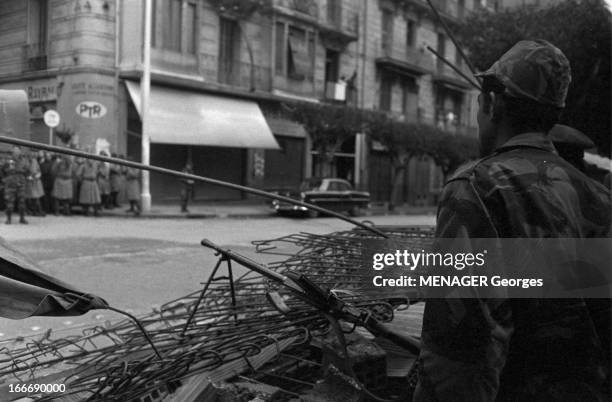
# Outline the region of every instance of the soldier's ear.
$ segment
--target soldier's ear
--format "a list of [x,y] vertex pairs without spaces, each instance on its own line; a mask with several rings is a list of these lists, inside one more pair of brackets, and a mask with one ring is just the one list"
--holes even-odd
[[486,115],[491,115],[492,111],[493,99],[494,94],[491,92],[481,92],[480,96],[479,97],[479,105],[482,113]]
[[492,122],[497,124],[501,122],[503,118],[505,111],[505,103],[503,97],[499,94],[495,93],[491,93],[492,100],[491,107],[491,118]]

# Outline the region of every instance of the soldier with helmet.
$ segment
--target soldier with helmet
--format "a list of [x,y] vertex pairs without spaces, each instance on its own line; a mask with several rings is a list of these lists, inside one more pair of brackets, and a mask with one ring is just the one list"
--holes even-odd
[[18,146],[13,147],[11,156],[5,161],[3,169],[4,198],[6,206],[6,224],[11,224],[13,211],[16,203],[20,218],[19,223],[27,224],[25,217],[25,193],[26,181],[30,173],[30,167],[29,162]]
[[[563,53],[548,41],[519,41],[484,73],[478,112],[479,136],[482,158],[458,169],[445,185],[438,210],[435,248],[444,238],[460,239],[463,245],[477,238],[565,238],[606,237],[610,230],[611,216],[610,192],[603,186],[591,180],[557,154],[547,134],[560,117],[571,78],[569,62]],[[609,358],[601,347],[609,347],[609,333],[597,329],[609,327],[610,314],[599,314],[600,325],[595,326],[589,302],[582,299],[433,299],[426,302],[422,332],[422,347],[419,359],[419,378],[414,401],[609,401]],[[599,304],[600,309],[610,305],[608,299]]]

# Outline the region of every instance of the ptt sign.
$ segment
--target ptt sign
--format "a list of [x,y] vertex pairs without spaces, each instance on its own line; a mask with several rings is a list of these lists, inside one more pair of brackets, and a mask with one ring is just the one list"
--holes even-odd
[[94,101],[85,101],[79,103],[76,107],[76,113],[81,116],[86,118],[95,119],[100,118],[106,115],[107,111],[106,107],[102,104]]

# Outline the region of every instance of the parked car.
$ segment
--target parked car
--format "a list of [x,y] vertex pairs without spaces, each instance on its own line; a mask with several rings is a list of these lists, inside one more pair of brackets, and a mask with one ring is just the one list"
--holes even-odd
[[[296,199],[338,212],[347,212],[353,216],[359,216],[363,210],[367,208],[370,200],[370,195],[368,192],[356,191],[349,182],[343,179],[333,178],[312,178],[304,181],[301,185],[299,189],[278,191],[279,195],[287,196]],[[318,216],[318,211],[310,210],[302,206],[295,205],[280,201],[274,199],[272,206],[278,214],[289,213],[299,213],[314,217]]]

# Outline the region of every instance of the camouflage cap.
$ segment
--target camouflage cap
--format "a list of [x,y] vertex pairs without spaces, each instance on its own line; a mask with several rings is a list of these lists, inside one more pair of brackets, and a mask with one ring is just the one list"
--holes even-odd
[[513,97],[533,99],[539,103],[556,106],[561,108],[565,107],[565,100],[571,78],[571,73],[569,61],[559,49],[545,40],[525,40],[517,43],[509,50],[486,71],[475,75],[484,77],[493,76],[504,85],[506,94]]

